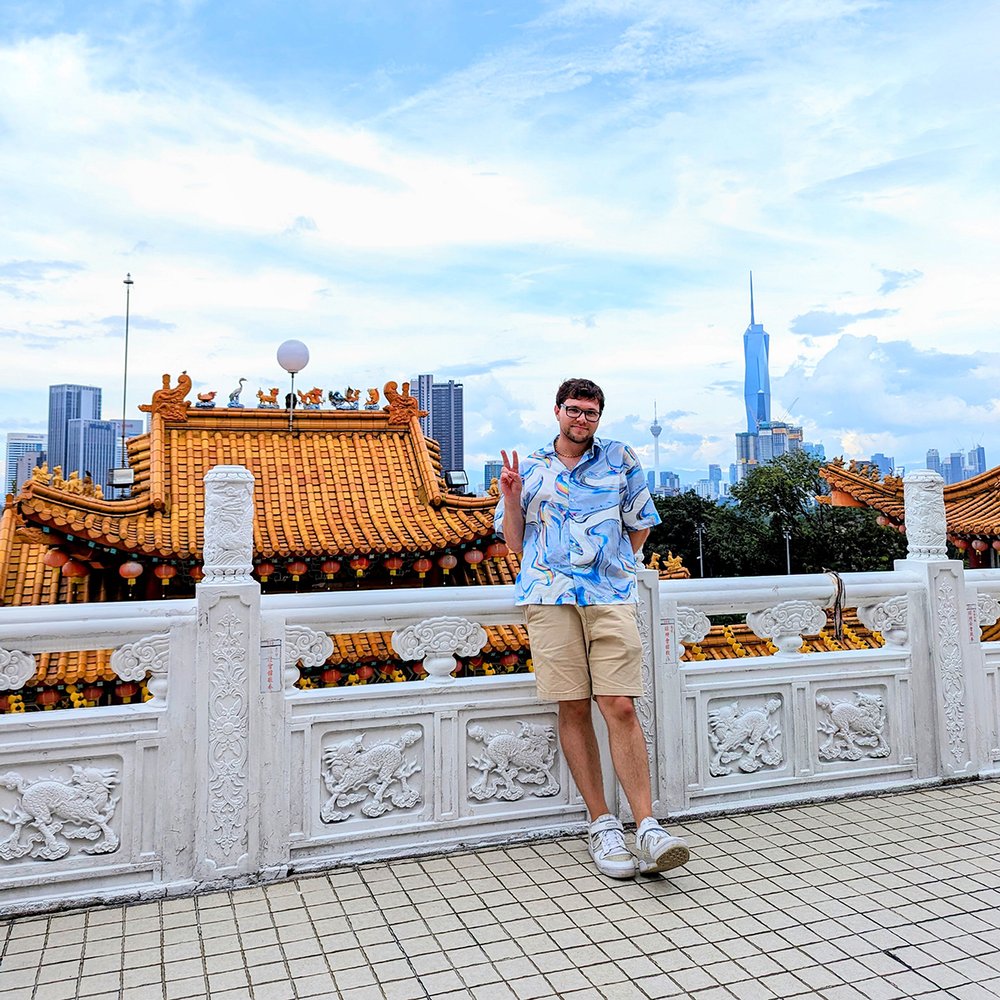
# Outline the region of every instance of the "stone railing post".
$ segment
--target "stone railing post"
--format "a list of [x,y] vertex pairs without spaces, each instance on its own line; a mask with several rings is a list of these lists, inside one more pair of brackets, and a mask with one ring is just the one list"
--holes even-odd
[[258,819],[264,811],[260,807],[256,757],[272,750],[252,738],[260,689],[260,585],[252,578],[253,532],[253,475],[243,466],[215,466],[205,475],[204,578],[197,588],[198,634],[196,662],[193,681],[197,687],[197,715],[195,741],[197,760],[197,846],[195,878],[202,882],[223,881],[257,871],[262,865]]
[[[974,599],[970,607],[967,599],[963,562],[948,559],[946,545],[947,528],[941,475],[925,469],[908,473],[904,481],[904,505],[909,557],[896,563],[896,568],[916,574],[924,585],[920,607],[909,607],[907,622],[914,674],[914,705],[918,732],[936,734],[937,774],[943,777],[974,776],[986,765],[976,714],[985,698],[985,679],[979,635],[978,612]],[[922,776],[932,776],[934,772],[922,769]]]

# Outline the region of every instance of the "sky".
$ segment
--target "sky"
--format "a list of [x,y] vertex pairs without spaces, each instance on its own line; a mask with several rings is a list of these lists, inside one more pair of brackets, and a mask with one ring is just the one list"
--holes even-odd
[[[0,22],[0,432],[46,430],[48,385],[80,382],[103,387],[106,418],[133,417],[167,374],[190,373],[196,390],[227,394],[245,377],[245,404],[262,388],[289,385],[275,352],[286,338],[303,340],[312,355],[298,388],[379,387],[425,372],[464,383],[466,468],[474,485],[501,448],[531,451],[554,434],[554,390],[565,377],[588,376],[603,385],[608,402],[599,434],[631,442],[651,469],[654,405],[661,424],[660,465],[692,481],[735,460],[735,433],[744,429],[742,348],[753,271],[755,316],[769,333],[773,417],[798,424],[833,457],[887,454],[903,467],[922,468],[928,447],[946,454],[982,444],[989,466],[1000,463],[1000,138],[995,39],[1000,36],[1000,6],[988,0],[301,0],[294,5],[263,0],[4,1]],[[125,374],[126,274],[130,274],[127,380]]]

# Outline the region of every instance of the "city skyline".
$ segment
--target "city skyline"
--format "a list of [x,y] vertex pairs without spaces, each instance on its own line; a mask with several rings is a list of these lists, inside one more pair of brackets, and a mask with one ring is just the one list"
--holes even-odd
[[421,370],[464,383],[465,465],[471,482],[500,449],[533,450],[551,434],[554,388],[563,377],[586,375],[602,383],[609,401],[601,433],[633,443],[648,468],[655,464],[649,425],[658,401],[660,467],[697,481],[713,463],[727,469],[745,412],[740,334],[748,324],[747,272],[753,269],[755,317],[769,333],[771,414],[835,456],[891,455],[908,468],[922,466],[928,447],[948,454],[980,441],[994,455],[1000,428],[1000,389],[996,389],[997,259],[994,117],[999,92],[990,40],[1000,22],[995,4],[848,1],[786,5],[551,2],[305,5],[293,19],[264,3],[234,22],[223,7],[172,2],[154,6],[40,2],[6,9],[0,20],[0,77],[6,85],[0,172],[11,209],[2,219],[0,432],[44,432],[47,384],[86,381],[115,401],[123,396],[125,273],[133,275],[126,418],[170,375],[187,370],[199,392],[288,385],[274,352],[288,336],[307,342],[313,357],[297,385],[378,387]]

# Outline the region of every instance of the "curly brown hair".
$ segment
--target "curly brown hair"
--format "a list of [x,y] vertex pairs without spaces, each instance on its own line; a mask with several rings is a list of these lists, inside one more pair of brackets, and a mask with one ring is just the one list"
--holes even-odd
[[573,378],[565,381],[559,386],[556,396],[556,405],[561,407],[567,398],[593,400],[597,402],[600,412],[604,412],[605,400],[603,390],[595,383],[589,379]]

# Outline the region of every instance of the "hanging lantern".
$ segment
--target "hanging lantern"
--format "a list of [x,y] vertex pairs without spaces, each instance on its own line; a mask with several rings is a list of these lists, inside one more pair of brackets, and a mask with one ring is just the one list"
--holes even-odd
[[967,549],[969,545],[969,541],[963,538],[959,538],[954,541],[954,546],[961,551],[963,551]]
[[483,553],[478,549],[470,549],[463,555],[466,562],[473,566],[477,565],[483,561],[484,557]]
[[356,572],[356,576],[360,578],[370,565],[370,561],[367,556],[359,555],[354,557],[350,561],[350,567]]
[[398,572],[403,566],[404,562],[402,558],[398,556],[391,556],[384,561],[384,564],[389,571],[391,576],[396,576]]
[[876,517],[876,523],[880,526],[885,527],[890,524],[890,519],[884,515],[881,514]]
[[449,575],[451,570],[454,569],[458,562],[457,557],[449,553],[445,553],[437,559],[438,564],[441,568],[445,576]]
[[52,688],[45,688],[37,693],[35,699],[36,703],[41,705],[46,710],[50,710],[56,706],[60,700],[60,695],[58,691]]
[[1000,553],[1000,539],[992,541],[992,548]]
[[321,566],[321,570],[325,575],[326,579],[332,579],[341,570],[341,562],[335,559],[330,559],[323,562]]
[[430,559],[422,557],[414,561],[412,567],[415,572],[417,572],[419,578],[423,579],[432,568],[432,563]]
[[189,571],[189,575],[193,581],[197,584],[204,578],[205,574],[203,569],[200,565],[192,566]]
[[309,568],[306,562],[300,559],[297,559],[290,562],[286,565],[286,569],[291,576],[292,582],[298,582],[302,576],[306,574]]
[[896,530],[901,534],[905,534],[906,532],[905,524],[900,524],[896,526]]
[[104,691],[103,686],[92,684],[83,688],[81,693],[88,702],[94,703],[98,702],[102,698]]
[[121,699],[123,703],[128,704],[131,700],[139,691],[139,684],[132,682],[124,682],[116,685],[115,692]]
[[143,568],[142,564],[135,560],[129,560],[119,567],[119,575],[126,580],[129,588],[133,588],[137,579],[143,572]]
[[486,556],[498,561],[506,557],[510,551],[504,542],[497,541],[488,546],[486,550]]
[[372,680],[376,672],[375,668],[369,665],[360,665],[356,672],[360,683],[365,684]]
[[508,671],[512,670],[517,665],[519,658],[517,654],[513,652],[506,652],[500,659],[501,665]]
[[342,672],[335,668],[328,668],[322,672],[321,676],[325,685],[329,686],[333,686],[339,683],[343,676]]
[[270,576],[274,574],[276,569],[273,563],[269,562],[262,562],[257,565],[254,571],[260,579],[262,583],[266,583]]
[[162,587],[167,587],[171,579],[177,574],[177,570],[175,566],[168,564],[158,564],[154,569],[154,575],[160,579]]
[[69,579],[73,583],[78,583],[88,576],[89,570],[86,565],[71,559],[67,559],[61,566],[61,574]]
[[989,547],[988,543],[981,539],[975,539],[972,543],[972,548],[977,552],[982,552],[986,551]]
[[57,548],[53,548],[48,551],[43,558],[43,563],[50,567],[59,568],[65,564],[70,558],[66,553]]

